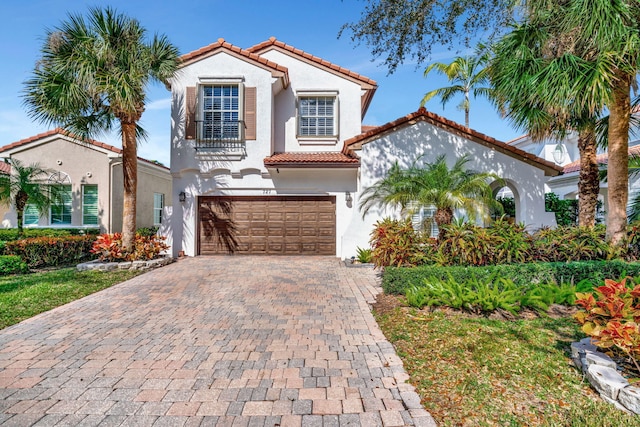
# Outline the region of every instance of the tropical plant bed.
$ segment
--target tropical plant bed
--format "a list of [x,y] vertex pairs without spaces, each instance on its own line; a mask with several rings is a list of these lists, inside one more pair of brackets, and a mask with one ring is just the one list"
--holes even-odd
[[570,345],[584,337],[570,312],[559,311],[552,316],[539,316],[527,311],[510,320],[446,309],[420,309],[406,307],[402,297],[380,294],[374,308],[374,313],[383,332],[394,345],[425,407],[441,426],[636,426],[640,424],[640,418],[624,413],[601,399],[570,361]]

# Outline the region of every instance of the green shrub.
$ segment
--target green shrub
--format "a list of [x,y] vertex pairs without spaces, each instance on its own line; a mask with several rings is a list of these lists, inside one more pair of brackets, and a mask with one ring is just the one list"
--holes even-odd
[[458,282],[463,282],[469,277],[475,277],[479,280],[485,280],[492,276],[508,278],[519,286],[526,287],[532,284],[551,284],[556,285],[564,283],[575,284],[581,292],[587,291],[592,285],[600,282],[607,278],[616,279],[627,276],[640,276],[640,263],[630,263],[620,260],[594,261],[514,264],[504,264],[492,266],[475,267],[471,266],[459,266],[447,267],[432,265],[424,265],[412,268],[386,267],[382,278],[382,286],[385,293],[402,295],[409,288],[421,285],[425,279],[432,278],[446,281],[449,277]]
[[159,229],[159,227],[155,226],[151,227],[145,227],[139,228],[136,230],[136,234],[145,237],[151,237],[156,235]]
[[370,248],[362,248],[358,247],[356,251],[356,260],[361,263],[371,263],[372,259],[372,249]]
[[5,248],[5,254],[18,256],[31,268],[37,268],[67,265],[84,261],[94,257],[90,252],[92,246],[95,239],[94,236],[85,236],[36,237],[7,242]]
[[421,286],[415,286],[406,290],[405,295],[406,301],[412,306],[420,308],[427,306],[443,306],[470,311],[476,313],[489,313],[499,309],[514,314],[526,308],[546,312],[551,304],[572,304],[575,300],[575,286],[566,284],[560,286],[549,284],[535,284],[525,287],[518,285],[508,278],[500,277],[494,275],[480,279],[472,276],[463,281],[457,281],[450,276],[445,280],[433,278],[424,279]]
[[30,270],[27,265],[19,256],[11,255],[2,255],[0,258],[0,275],[5,275],[22,273],[26,273]]
[[[23,238],[48,237],[57,237],[73,235],[91,235],[95,236],[99,234],[100,230],[96,228],[25,228]],[[18,234],[17,229],[10,228],[12,229],[0,229],[0,241],[14,241],[21,238]]]

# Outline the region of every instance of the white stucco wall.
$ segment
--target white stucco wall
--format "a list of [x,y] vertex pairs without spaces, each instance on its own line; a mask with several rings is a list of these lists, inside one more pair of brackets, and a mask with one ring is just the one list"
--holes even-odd
[[[165,231],[173,234],[172,245],[174,256],[181,251],[190,256],[196,255],[197,232],[197,197],[204,195],[336,195],[336,234],[340,236],[345,232],[353,207],[347,207],[345,193],[357,191],[357,169],[283,168],[266,170],[263,159],[277,152],[296,152],[341,151],[344,140],[360,133],[361,123],[361,89],[358,84],[288,55],[275,51],[267,52],[262,56],[288,68],[290,85],[284,89],[268,70],[223,51],[217,54],[185,66],[172,82],[173,107],[172,112],[171,171],[173,178],[173,210]],[[227,78],[241,79],[246,87],[257,87],[257,140],[246,140],[246,157],[223,157],[195,152],[193,140],[184,140],[184,99],[186,87],[197,85],[205,77],[211,81]],[[323,90],[336,92],[339,97],[339,138],[331,141],[325,140],[298,142],[296,131],[296,107],[295,98],[297,90]],[[181,191],[186,192],[186,201],[181,203],[178,196]],[[341,253],[341,237],[336,240],[337,254]]]
[[[354,198],[354,205],[358,205],[361,192],[382,177],[396,160],[403,168],[408,166],[419,156],[425,153],[424,161],[432,163],[438,155],[445,154],[450,166],[461,156],[468,154],[470,159],[467,168],[475,171],[495,173],[508,182],[520,197],[516,207],[516,221],[525,223],[532,230],[544,226],[555,226],[555,219],[552,213],[544,212],[544,183],[546,179],[544,171],[507,155],[456,135],[423,121],[419,121],[366,144],[357,153],[361,158],[361,169],[358,194]],[[383,212],[373,209],[363,219],[359,209],[354,209],[347,232],[343,238],[341,257],[346,258],[355,255],[357,247],[369,247],[369,237],[376,221],[386,216],[392,216],[394,212]]]

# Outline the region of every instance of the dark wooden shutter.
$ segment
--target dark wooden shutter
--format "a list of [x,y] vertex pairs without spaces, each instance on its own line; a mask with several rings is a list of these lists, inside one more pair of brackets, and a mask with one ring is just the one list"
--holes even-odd
[[185,108],[185,139],[196,139],[196,87],[186,87]]
[[245,87],[244,90],[245,97],[244,104],[244,119],[246,128],[245,131],[245,140],[257,140],[256,123],[256,87]]

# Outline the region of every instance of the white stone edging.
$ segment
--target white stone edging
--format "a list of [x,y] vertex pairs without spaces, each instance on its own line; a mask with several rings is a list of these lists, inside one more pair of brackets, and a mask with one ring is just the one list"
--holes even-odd
[[640,414],[640,388],[629,385],[629,382],[618,372],[616,363],[607,355],[598,351],[596,346],[591,343],[591,338],[587,337],[578,342],[571,343],[571,355],[574,365],[581,370],[590,383],[605,401],[613,404],[620,409],[628,413]]
[[110,271],[118,269],[123,270],[131,269],[132,270],[144,270],[157,268],[174,262],[176,260],[169,256],[163,256],[165,257],[142,261],[118,262],[105,262],[98,260],[93,260],[85,263],[77,264],[77,270],[80,271],[96,270],[101,271]]

